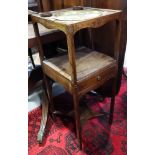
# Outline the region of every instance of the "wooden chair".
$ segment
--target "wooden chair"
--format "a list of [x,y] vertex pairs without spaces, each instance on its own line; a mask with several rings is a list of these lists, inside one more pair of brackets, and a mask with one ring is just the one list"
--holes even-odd
[[[44,75],[44,81],[46,86],[49,102],[52,106],[52,110],[54,113],[54,107],[52,97],[52,90],[49,83],[49,79],[51,78],[63,85],[67,91],[71,93],[73,97],[74,104],[75,120],[77,137],[79,141],[81,150],[82,146],[81,129],[80,123],[79,101],[83,95],[90,91],[95,89],[104,84],[108,79],[113,79],[113,84],[111,100],[110,115],[109,123],[112,124],[114,107],[115,95],[116,86],[117,70],[118,65],[117,65],[119,50],[120,28],[121,24],[120,19],[121,15],[121,11],[113,10],[95,9],[101,13],[106,11],[106,15],[97,16],[97,17],[90,20],[86,19],[81,21],[81,20],[78,21],[74,20],[70,21],[60,20],[50,20],[47,18],[41,17],[38,15],[33,15],[32,18],[34,26],[35,33],[37,37],[39,53],[40,55],[41,63]],[[80,49],[75,49],[74,38],[74,34],[81,29],[90,27],[95,28],[99,27],[112,20],[116,20],[116,28],[115,45],[114,58],[106,55],[95,50],[84,47],[78,48]],[[57,28],[65,33],[67,38],[68,51],[68,55],[65,55],[49,59],[44,59],[44,52],[42,46],[39,32],[37,23],[41,23],[43,25],[48,28]],[[45,124],[41,127],[39,133],[39,140],[41,140],[44,132]],[[66,9],[66,11],[70,11],[72,9]],[[90,13],[94,9],[89,9]],[[61,11],[57,11],[60,16]],[[52,114],[53,120],[54,118],[54,114]],[[85,8],[87,12],[88,8]]]

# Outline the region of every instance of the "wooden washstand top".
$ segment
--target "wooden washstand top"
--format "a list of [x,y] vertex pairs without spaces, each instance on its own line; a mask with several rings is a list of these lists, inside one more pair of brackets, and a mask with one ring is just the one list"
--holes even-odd
[[83,10],[73,10],[73,8],[66,9],[53,11],[49,12],[49,17],[44,17],[40,14],[32,14],[32,20],[35,24],[35,22],[40,23],[45,26],[45,27],[50,29],[52,28],[56,28],[62,31],[67,34],[68,33],[75,33],[79,30],[85,28],[90,27],[94,28],[99,27],[103,25],[109,21],[116,19],[116,20],[120,20],[121,12],[123,11],[119,10],[103,9],[96,8],[84,7]]

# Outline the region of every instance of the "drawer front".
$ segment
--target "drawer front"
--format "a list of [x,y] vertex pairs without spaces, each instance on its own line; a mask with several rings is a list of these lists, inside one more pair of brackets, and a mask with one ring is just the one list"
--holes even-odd
[[97,88],[102,85],[108,80],[116,76],[116,67],[113,67],[113,68],[106,70],[107,71],[97,73],[84,80],[78,84],[78,91],[80,95],[84,94],[92,90]]

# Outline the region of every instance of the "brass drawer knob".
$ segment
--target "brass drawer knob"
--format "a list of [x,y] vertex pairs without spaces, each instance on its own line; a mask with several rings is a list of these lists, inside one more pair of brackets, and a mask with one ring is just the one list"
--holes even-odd
[[101,80],[101,76],[97,76],[97,80],[100,81]]

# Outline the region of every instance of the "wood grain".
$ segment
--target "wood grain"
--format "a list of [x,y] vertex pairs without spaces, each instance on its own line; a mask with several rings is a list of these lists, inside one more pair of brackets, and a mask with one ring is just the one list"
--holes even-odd
[[[77,77],[77,81],[80,81],[86,78],[90,75],[96,72],[97,71],[107,67],[116,63],[116,61],[112,58],[102,53],[95,51],[90,50],[92,49],[84,48],[85,47],[81,48],[81,51],[76,52],[76,67]],[[71,80],[71,74],[70,67],[68,59],[68,55],[63,55],[65,56],[61,56],[49,59],[44,61],[44,68],[47,65],[52,68],[54,68],[54,70],[66,77],[69,80]]]
[[[80,144],[80,149],[82,149],[81,127],[80,124],[79,99],[80,101],[81,96],[90,91],[98,87],[99,87],[105,83],[110,79],[117,79],[118,57],[117,59],[118,51],[120,43],[121,11],[119,10],[112,10],[98,9],[99,11],[106,12],[106,14],[95,17],[91,19],[87,19],[80,21],[62,21],[56,20],[50,17],[50,18],[39,17],[39,15],[32,15],[32,19],[34,26],[35,31],[37,38],[39,50],[44,77],[47,76],[53,79],[63,85],[66,89],[68,91],[72,94],[74,103],[74,108],[76,129],[77,137]],[[82,48],[78,50],[75,50],[74,38],[74,34],[78,31],[84,28],[92,27],[96,28],[102,26],[108,22],[112,20],[117,21],[117,25],[115,41],[115,54],[113,58],[95,50],[87,49],[89,48]],[[66,34],[68,50],[68,55],[65,55],[49,59],[45,59],[40,37],[37,25],[38,22],[43,25],[47,28],[56,28],[62,31]],[[115,92],[116,88],[116,80],[114,80],[113,84],[113,91],[111,103],[111,117],[114,109]],[[60,14],[63,10],[59,11],[52,12]],[[49,86],[46,85],[47,92],[49,93]],[[45,77],[45,84],[47,84],[47,81]],[[89,11],[94,10],[92,7]]]
[[[42,17],[38,14],[32,14],[32,19],[34,23],[37,22],[44,25],[45,27],[49,29],[56,28],[62,31],[66,34],[72,33],[74,34],[81,29],[92,27],[99,27],[104,25],[104,24],[113,20],[117,20],[121,18],[121,12],[120,10],[96,9],[95,8],[93,9],[86,8],[83,10],[82,11],[90,12],[96,10],[96,11],[98,10],[101,14],[98,16],[90,18],[92,19],[86,20],[88,19],[78,20],[68,20],[70,21],[63,19],[65,20],[57,20],[56,18],[56,14],[61,14],[64,12],[71,10],[71,8],[69,9],[67,9],[59,11],[51,11],[52,14],[53,12],[53,16],[51,17]],[[54,15],[55,13],[55,17]],[[77,13],[78,15],[78,12]]]

